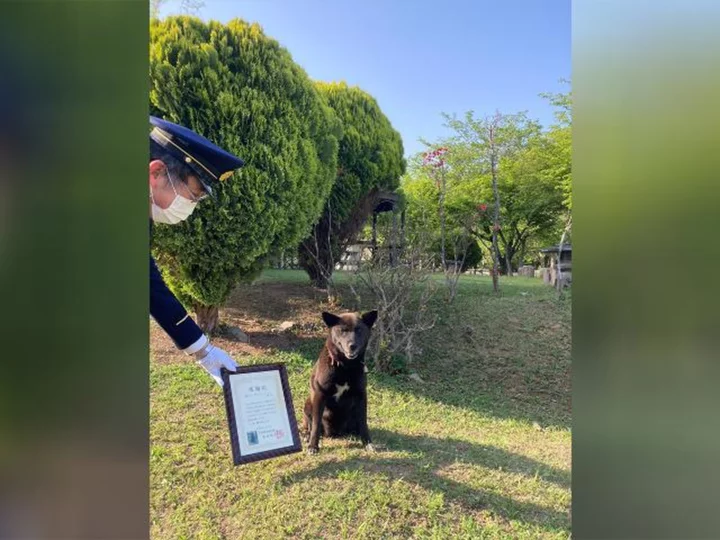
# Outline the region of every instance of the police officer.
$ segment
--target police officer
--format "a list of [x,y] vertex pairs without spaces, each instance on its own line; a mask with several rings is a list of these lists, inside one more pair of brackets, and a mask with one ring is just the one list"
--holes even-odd
[[[173,225],[187,219],[200,201],[212,195],[213,186],[231,176],[235,170],[243,166],[243,161],[190,130],[176,124],[151,116],[150,151],[149,174],[151,230],[152,222]],[[151,255],[150,258],[150,314],[171,338],[177,347],[195,358],[219,385],[223,385],[220,368],[236,371],[238,366],[226,352],[212,344],[165,284]]]

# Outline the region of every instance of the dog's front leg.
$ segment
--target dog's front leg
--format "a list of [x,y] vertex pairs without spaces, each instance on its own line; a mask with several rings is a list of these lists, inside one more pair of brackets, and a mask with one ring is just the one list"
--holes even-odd
[[359,426],[360,436],[362,443],[369,452],[374,452],[375,450],[372,444],[371,438],[369,433],[369,429],[367,421],[367,392],[365,392],[362,401],[362,405],[359,412]]
[[312,411],[312,419],[309,440],[308,454],[316,454],[319,450],[319,440],[323,414],[324,410],[324,396],[319,390],[315,390],[312,395],[311,399]]

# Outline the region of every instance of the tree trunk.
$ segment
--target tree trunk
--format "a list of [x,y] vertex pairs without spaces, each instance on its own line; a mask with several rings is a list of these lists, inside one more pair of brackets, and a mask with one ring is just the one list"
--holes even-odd
[[401,257],[404,255],[405,243],[405,210],[402,210],[401,214],[400,237],[400,248],[399,253]]
[[395,267],[397,264],[397,236],[398,238],[397,229],[397,214],[394,210],[392,213],[392,225],[390,239],[390,263],[391,267]]
[[[312,283],[317,287],[323,289],[333,286],[332,279],[336,264],[342,261],[342,257],[348,245],[354,241],[376,204],[379,189],[373,188],[361,198],[357,202],[350,213],[342,223],[333,220],[333,212],[329,201],[322,217],[315,225],[312,230],[312,234],[301,243],[298,252],[298,263],[307,273]],[[373,213],[373,254],[376,246],[376,214]]]
[[306,268],[306,272],[307,272],[314,287],[324,290],[328,288],[328,280],[326,276],[323,272],[319,270],[317,266],[314,265],[309,268]]
[[441,171],[440,185],[439,208],[441,227],[441,261],[443,270],[447,276],[446,250],[445,243],[446,238],[445,229],[445,193],[446,189],[444,173],[445,172]]
[[314,253],[316,248],[312,238],[300,245],[298,252],[298,257],[299,265],[305,270],[314,286],[321,289],[326,289],[328,284],[328,277],[332,275],[332,266],[330,262],[331,257],[328,250],[319,247],[319,254]]
[[526,240],[523,239],[521,242],[521,245],[519,253],[519,266],[524,266],[525,264],[525,258],[527,249]]
[[195,304],[196,321],[198,325],[205,334],[209,335],[213,333],[217,326],[219,321],[219,311],[218,306],[206,306],[198,304]]
[[570,216],[568,220],[565,228],[562,234],[560,242],[558,247],[557,264],[557,280],[556,285],[558,292],[559,297],[562,297],[565,280],[564,275],[563,277],[561,266],[562,258],[565,242],[568,232],[571,228],[572,224],[572,216]]
[[498,276],[500,252],[499,254],[498,235],[499,223],[500,203],[500,199],[497,181],[497,159],[493,148],[491,158],[492,186],[495,200],[494,215],[494,221],[492,238],[493,252],[493,288],[495,293],[499,292],[499,283]]

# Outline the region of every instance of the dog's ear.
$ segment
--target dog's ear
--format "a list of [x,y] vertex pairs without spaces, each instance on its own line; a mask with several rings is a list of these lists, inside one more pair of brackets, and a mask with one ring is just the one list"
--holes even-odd
[[369,328],[371,328],[376,321],[378,313],[378,311],[377,310],[373,310],[362,315],[361,318],[364,324]]
[[337,316],[333,314],[326,312],[322,312],[322,317],[326,325],[330,328],[340,323],[340,318]]

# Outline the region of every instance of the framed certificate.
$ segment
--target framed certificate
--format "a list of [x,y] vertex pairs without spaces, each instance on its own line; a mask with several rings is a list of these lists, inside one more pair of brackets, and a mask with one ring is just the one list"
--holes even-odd
[[234,464],[238,465],[272,458],[282,455],[298,452],[302,450],[285,364],[266,364],[240,367],[235,373],[222,369],[221,374],[224,384],[223,388]]

